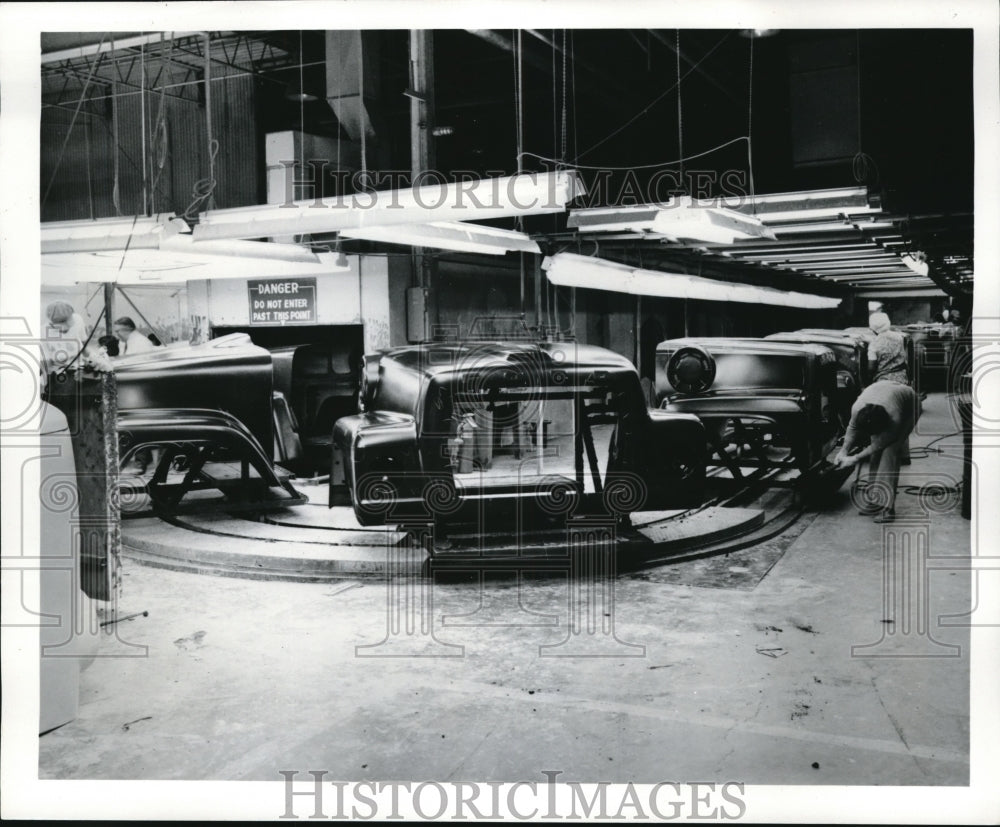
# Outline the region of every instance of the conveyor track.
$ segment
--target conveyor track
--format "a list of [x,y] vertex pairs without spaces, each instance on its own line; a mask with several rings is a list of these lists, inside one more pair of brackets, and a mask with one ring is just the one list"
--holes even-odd
[[[796,480],[775,495],[774,480],[781,473],[779,469],[763,469],[741,480],[735,491],[731,480],[720,486],[712,497],[697,507],[679,512],[665,519],[633,525],[619,545],[618,568],[621,573],[686,562],[707,557],[726,554],[771,540],[788,530],[804,514],[801,480]],[[329,526],[266,514],[235,513],[230,516],[247,522],[247,531],[215,528],[179,515],[158,514],[161,520],[177,528],[202,534],[272,543],[282,543],[279,537],[253,536],[253,523],[296,529],[301,532],[295,543],[331,547],[356,545],[354,537],[400,533],[392,528]],[[560,560],[565,561],[565,544],[560,542],[559,532],[537,532],[524,546],[531,546],[527,552],[505,553],[504,548],[518,545],[512,538],[499,536],[490,539],[496,544],[480,557],[461,548],[454,551],[437,549],[430,565],[435,569],[476,566],[486,569],[509,566],[514,561],[527,568],[545,568]],[[708,508],[739,507],[763,508],[767,514],[766,519],[748,525],[745,530],[724,537],[698,536],[657,544],[642,537],[637,530],[693,516]],[[316,539],[302,538],[311,533]],[[312,507],[327,507],[308,503]]]

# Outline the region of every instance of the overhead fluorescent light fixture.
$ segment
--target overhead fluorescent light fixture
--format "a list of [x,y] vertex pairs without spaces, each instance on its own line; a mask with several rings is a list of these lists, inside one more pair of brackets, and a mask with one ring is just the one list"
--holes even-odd
[[681,241],[701,241],[709,243],[732,243],[738,241],[765,238],[774,240],[777,236],[758,218],[720,207],[704,207],[696,205],[691,199],[685,197],[675,206],[662,211],[657,215],[654,224],[657,231]]
[[101,282],[125,284],[182,283],[193,280],[326,274],[351,270],[346,263],[338,262],[332,254],[320,255],[299,245],[243,240],[194,241],[184,220],[165,215],[152,218],[143,217],[79,222],[50,222],[42,225],[42,283],[48,286]]
[[778,224],[771,226],[771,230],[779,236],[795,234],[849,232],[855,230],[864,233],[873,230],[896,229],[896,223],[887,220],[877,221],[874,216],[868,219],[850,216],[840,220],[822,221],[810,223]]
[[542,266],[551,282],[557,285],[610,291],[635,295],[715,301],[727,301],[815,309],[831,309],[839,306],[841,300],[836,298],[723,281],[676,273],[639,269],[623,264],[570,253],[559,253],[543,260]]
[[879,199],[871,196],[866,186],[747,195],[721,196],[717,201],[720,205],[757,217],[767,226],[780,233],[795,227],[795,222],[817,222],[812,226],[805,224],[811,230],[825,219],[827,223],[823,230],[834,221],[852,223],[884,215]]
[[777,236],[758,218],[723,207],[699,204],[686,195],[662,205],[646,205],[575,210],[570,213],[567,226],[585,233],[634,232],[653,237],[664,237],[677,241],[729,244],[738,241],[764,238],[773,240]]
[[367,230],[380,227],[462,221],[474,221],[563,212],[571,201],[586,192],[578,173],[571,169],[552,173],[527,173],[508,177],[449,183],[445,181],[402,190],[367,191],[327,198],[304,200],[278,205],[261,205],[209,211],[201,214],[192,234],[196,241],[225,238],[254,238]]
[[171,228],[171,222],[180,222],[185,232],[188,228],[186,224],[169,213],[150,217],[141,216],[77,221],[45,222],[40,225],[41,253],[68,253],[134,249],[157,249],[164,234],[180,231],[176,224]]
[[318,264],[320,260],[316,253],[304,246],[285,243],[230,239],[195,241],[183,220],[174,218],[160,235],[159,251],[163,252],[188,254],[198,256],[222,256],[237,259],[251,259],[287,262],[297,264]]
[[509,252],[519,252],[540,253],[539,245],[524,233],[465,222],[455,221],[375,227],[371,227],[360,230],[345,230],[340,233],[340,237],[413,246],[492,255],[503,255]]
[[[854,186],[768,193],[741,194],[733,196],[737,205],[750,204],[758,212],[805,210],[835,208],[841,211],[862,211],[870,205],[871,200],[867,186]],[[730,198],[722,195],[721,200],[724,205],[730,206]]]
[[635,268],[629,265],[570,253],[559,253],[543,259],[542,268],[546,271],[549,281],[560,286],[567,286],[626,293],[630,293],[631,279]]
[[299,245],[237,240],[195,242],[185,221],[169,213],[151,217],[138,217],[42,223],[40,233],[42,254],[79,253],[108,253],[121,255],[138,250],[154,250],[203,256],[226,256],[239,258],[266,259],[302,263],[316,263],[320,261],[313,252]]
[[72,285],[79,283],[115,283],[125,285],[154,284],[184,284],[188,281],[307,276],[323,276],[352,270],[347,261],[339,262],[334,253],[313,254],[314,261],[211,254],[203,255],[198,252],[199,245],[195,244],[190,252],[147,249],[45,254],[41,258],[41,283],[46,286]]

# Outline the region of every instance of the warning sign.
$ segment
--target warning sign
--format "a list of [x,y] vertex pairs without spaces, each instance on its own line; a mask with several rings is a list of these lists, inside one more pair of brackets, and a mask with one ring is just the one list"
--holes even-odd
[[311,277],[277,280],[248,280],[250,325],[312,324],[316,322],[316,277]]

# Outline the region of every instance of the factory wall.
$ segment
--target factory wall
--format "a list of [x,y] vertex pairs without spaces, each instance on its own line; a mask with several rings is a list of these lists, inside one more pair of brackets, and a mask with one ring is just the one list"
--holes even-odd
[[[113,104],[111,89],[89,102],[74,119],[73,110],[43,104],[40,127],[42,222],[146,214],[143,199],[144,168],[149,212],[183,212],[192,202],[195,185],[209,181],[209,150],[204,97],[161,96],[155,92],[141,94],[123,87],[113,91],[117,98]],[[252,77],[224,77],[225,67],[214,69],[212,88],[212,139],[218,143],[214,161],[214,206],[220,208],[262,203],[263,166],[255,130],[255,89]],[[118,195],[115,205],[116,132],[117,136]]]
[[[851,302],[846,302],[837,310],[821,311],[740,303],[637,297],[616,292],[579,289],[557,287],[542,279],[540,314],[535,313],[535,261],[531,256],[526,257],[524,316],[526,326],[553,328],[581,342],[608,348],[635,362],[643,375],[651,375],[655,344],[663,339],[690,336],[738,336],[755,337],[807,327],[843,327],[851,324]],[[514,256],[496,263],[476,264],[444,258],[438,259],[432,281],[428,314],[430,326],[463,337],[491,318],[518,319],[521,314],[520,271]],[[390,267],[393,314],[391,328],[392,344],[405,342],[405,291],[414,277],[409,259],[395,256]]]
[[[520,317],[521,307],[520,268],[515,264],[479,265],[439,258],[433,278],[433,324],[452,329],[460,336],[474,335],[477,330],[482,330],[486,319],[491,318],[515,319]],[[534,304],[529,270],[526,280],[525,303],[527,325],[533,324]]]
[[887,299],[883,301],[883,310],[887,313],[894,324],[903,325],[914,323],[922,323],[930,321],[935,313],[940,311],[945,305],[947,300],[943,297],[938,299]]
[[[524,323],[531,330],[539,324],[578,341],[611,349],[636,363],[642,375],[651,375],[655,345],[664,339],[686,336],[758,336],[805,327],[842,327],[852,323],[849,311],[808,311],[758,305],[642,297],[604,291],[560,288],[543,281],[540,314],[536,315],[534,260],[526,257]],[[406,344],[409,339],[408,290],[417,283],[411,254],[347,256],[351,272],[334,272],[317,277],[316,325],[363,325],[365,351]],[[248,281],[255,277],[249,272],[246,279],[200,280],[178,285],[132,286],[115,291],[111,316],[131,315],[142,333],[154,332],[166,344],[181,341],[196,343],[208,340],[215,328],[251,328]],[[499,330],[520,330],[521,308],[521,279],[516,261],[480,264],[440,257],[435,262],[428,295],[427,337],[437,334],[462,337],[484,333],[491,323]],[[104,302],[101,285],[82,285],[76,287],[42,289],[42,311],[51,300],[70,301],[92,326],[97,321]],[[904,324],[930,310],[926,300],[893,312],[893,322]],[[859,302],[860,312],[867,318],[865,304]]]
[[[347,256],[350,272],[334,272],[316,277],[315,326],[363,325],[365,352],[390,347],[390,322],[389,267],[385,256]],[[251,328],[248,280],[254,276],[248,273],[248,279],[189,282],[189,314],[196,329],[193,334],[207,338],[209,328]]]

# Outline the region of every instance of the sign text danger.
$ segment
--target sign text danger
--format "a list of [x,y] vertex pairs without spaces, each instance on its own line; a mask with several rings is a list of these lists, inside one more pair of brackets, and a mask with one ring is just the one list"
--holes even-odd
[[315,277],[276,280],[248,280],[250,320],[251,325],[272,325],[316,323],[316,281]]

